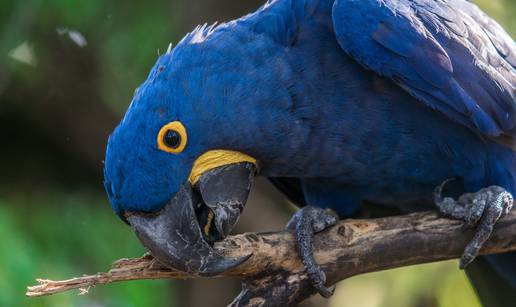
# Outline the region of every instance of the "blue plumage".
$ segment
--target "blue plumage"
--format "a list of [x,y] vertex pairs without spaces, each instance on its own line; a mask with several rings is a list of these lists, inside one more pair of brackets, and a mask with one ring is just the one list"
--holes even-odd
[[[393,80],[408,92],[431,107],[437,109],[453,119],[485,135],[494,136],[505,135],[512,138],[516,136],[515,122],[514,85],[514,41],[492,22],[485,22],[491,20],[475,6],[465,1],[424,1],[420,0],[390,1],[369,0],[365,1],[354,1],[340,0],[335,3],[333,13],[337,38],[342,47],[354,58],[366,67]],[[496,40],[491,39],[493,29],[497,32]]]
[[[364,201],[395,206],[431,199],[434,187],[449,177],[462,178],[463,192],[473,192],[490,185],[498,185],[516,195],[515,109],[516,63],[516,45],[503,29],[471,3],[461,0],[271,0],[256,12],[234,21],[214,27],[201,26],[188,35],[170,52],[160,57],[146,81],[138,90],[124,119],[110,138],[106,156],[105,185],[114,208],[118,213],[136,211],[152,212],[161,209],[187,179],[197,157],[211,149],[227,149],[246,153],[258,161],[261,175],[268,177],[298,203],[334,209],[345,217],[356,212]],[[163,124],[179,119],[188,130],[188,144],[183,154],[171,155],[156,149],[156,135]]]

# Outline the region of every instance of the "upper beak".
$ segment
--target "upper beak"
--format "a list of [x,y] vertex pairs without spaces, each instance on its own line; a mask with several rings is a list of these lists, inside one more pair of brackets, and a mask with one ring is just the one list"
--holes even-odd
[[216,275],[236,267],[249,258],[249,256],[238,258],[228,258],[221,255],[209,245],[214,241],[222,239],[228,235],[236,223],[245,205],[255,172],[255,163],[245,162],[231,163],[206,170],[196,178],[195,182],[188,182],[182,185],[177,193],[163,209],[155,214],[133,213],[126,216],[137,236],[145,247],[150,250],[153,256],[165,265],[188,273],[206,276]]

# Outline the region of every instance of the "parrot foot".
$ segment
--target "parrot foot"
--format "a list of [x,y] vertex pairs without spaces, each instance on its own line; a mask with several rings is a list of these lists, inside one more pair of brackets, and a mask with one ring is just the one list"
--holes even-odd
[[334,294],[335,286],[328,288],[325,286],[326,280],[326,276],[324,272],[316,262],[313,253],[313,238],[314,234],[320,232],[337,223],[338,217],[331,210],[327,210],[311,206],[306,206],[297,211],[286,225],[286,229],[295,232],[299,254],[309,278],[315,288],[321,296],[328,298]]
[[441,213],[465,221],[465,226],[469,228],[477,226],[477,230],[473,238],[466,247],[462,255],[460,262],[460,268],[463,269],[474,260],[479,251],[490,236],[497,221],[509,213],[513,205],[513,197],[511,193],[499,186],[492,186],[482,189],[475,193],[466,193],[460,196],[458,200],[448,197],[442,197],[442,191],[445,185],[453,179],[448,179],[435,189],[434,194],[434,200]]

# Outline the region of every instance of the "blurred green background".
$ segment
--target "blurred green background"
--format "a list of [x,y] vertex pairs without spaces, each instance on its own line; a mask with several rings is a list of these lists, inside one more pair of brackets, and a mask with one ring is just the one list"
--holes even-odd
[[[107,135],[117,123],[131,99],[134,90],[144,79],[159,54],[197,24],[238,17],[258,7],[262,1],[214,0],[160,0],[132,2],[95,0],[83,1],[64,0],[28,1],[0,0],[0,243],[0,306],[206,306],[224,306],[238,293],[239,285],[237,280],[157,281],[138,281],[100,286],[81,296],[74,292],[42,298],[24,298],[25,286],[33,284],[36,277],[59,279],[107,269],[112,261],[119,258],[140,256],[143,251],[130,229],[113,214],[102,189],[102,162]],[[480,306],[464,274],[457,269],[457,262],[452,261],[411,267],[354,277],[339,284],[337,294],[330,300],[312,299],[304,306],[429,306]],[[259,181],[250,198],[250,203],[237,231],[280,230],[291,214],[282,197],[264,181]],[[516,34],[516,0],[485,0],[476,2],[505,26],[512,35]]]

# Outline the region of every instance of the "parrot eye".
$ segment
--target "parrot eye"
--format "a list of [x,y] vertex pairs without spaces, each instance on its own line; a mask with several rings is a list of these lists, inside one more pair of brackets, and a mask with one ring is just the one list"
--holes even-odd
[[163,142],[169,147],[173,149],[178,149],[176,148],[180,145],[181,139],[181,137],[177,131],[171,130],[169,130],[165,133],[164,137]]
[[186,146],[187,140],[187,136],[185,127],[179,121],[175,121],[167,124],[163,126],[160,130],[158,134],[157,140],[158,148],[166,152],[177,154],[182,152]]

